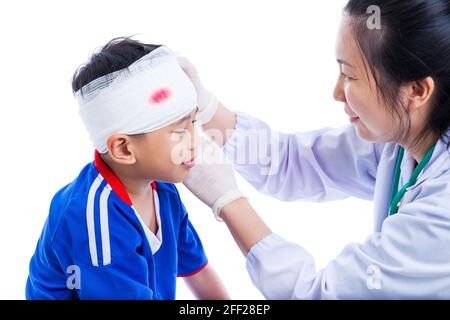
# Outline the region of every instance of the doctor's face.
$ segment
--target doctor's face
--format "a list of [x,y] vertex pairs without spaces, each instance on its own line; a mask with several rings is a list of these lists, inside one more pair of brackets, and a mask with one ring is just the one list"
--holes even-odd
[[352,33],[350,21],[348,17],[344,17],[337,36],[336,53],[340,73],[333,93],[335,100],[339,101],[344,103],[344,109],[349,117],[349,121],[355,126],[359,137],[368,141],[381,142],[394,141],[397,132],[395,128],[400,128],[399,119],[395,118],[381,98],[378,97],[378,89],[376,85],[375,80],[367,66],[354,38]]

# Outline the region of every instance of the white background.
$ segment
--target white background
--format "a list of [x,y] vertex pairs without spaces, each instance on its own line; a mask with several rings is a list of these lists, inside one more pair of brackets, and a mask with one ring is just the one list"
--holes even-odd
[[[77,107],[71,95],[70,81],[75,69],[86,60],[92,51],[114,37],[137,34],[136,39],[149,43],[164,44],[189,58],[197,67],[205,84],[230,108],[243,111],[267,121],[276,129],[287,131],[302,131],[348,124],[342,105],[332,100],[332,90],[339,71],[334,55],[335,37],[344,1],[263,1],[259,0],[191,1],[24,1],[3,2],[0,6],[1,115],[0,120],[1,147],[0,170],[1,221],[0,226],[0,299],[23,299],[29,260],[34,251],[54,193],[75,178],[83,166],[93,159],[93,149],[77,114]],[[323,267],[350,242],[362,242],[370,234],[372,226],[371,203],[353,199],[326,204],[284,203],[259,194],[239,177],[240,185],[258,211],[273,230],[288,239],[302,245],[314,255],[318,268]],[[192,220],[204,243],[210,262],[221,276],[233,299],[259,299],[264,297],[252,286],[245,268],[245,261],[224,225],[215,221],[209,209],[204,206],[180,185],[179,189]],[[192,295],[180,279],[177,299],[192,299]]]

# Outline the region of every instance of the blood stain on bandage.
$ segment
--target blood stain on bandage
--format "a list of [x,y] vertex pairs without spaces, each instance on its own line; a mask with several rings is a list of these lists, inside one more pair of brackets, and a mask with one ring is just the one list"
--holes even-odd
[[170,97],[171,93],[171,91],[167,88],[162,88],[151,94],[149,98],[149,102],[153,104],[158,104],[166,100]]

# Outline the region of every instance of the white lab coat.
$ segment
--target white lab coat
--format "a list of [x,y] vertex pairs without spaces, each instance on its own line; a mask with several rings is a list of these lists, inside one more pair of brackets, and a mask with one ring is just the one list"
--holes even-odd
[[[398,146],[390,143],[377,144],[364,141],[357,137],[353,126],[336,129],[325,129],[304,133],[284,134],[272,132],[267,124],[238,112],[236,130],[224,147],[236,170],[259,191],[285,201],[304,199],[315,201],[328,201],[353,196],[374,201],[375,231],[364,244],[350,244],[322,270],[316,270],[313,257],[300,246],[286,241],[276,234],[271,234],[252,247],[247,256],[247,269],[254,284],[267,299],[450,299],[450,153],[443,142],[439,141],[430,161],[418,178],[417,183],[403,196],[398,213],[388,218]],[[266,150],[267,160],[264,164],[252,163],[235,156],[249,153],[248,137],[260,129],[267,130],[270,136],[268,141],[259,140],[259,147]],[[406,152],[401,169],[400,189],[409,179],[414,169],[414,160]],[[279,156],[275,154],[271,148],[278,148]]]

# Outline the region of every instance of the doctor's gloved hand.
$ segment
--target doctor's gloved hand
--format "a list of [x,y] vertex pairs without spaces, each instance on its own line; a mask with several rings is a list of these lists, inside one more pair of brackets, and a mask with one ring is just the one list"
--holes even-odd
[[208,123],[212,119],[218,108],[219,104],[218,100],[215,95],[208,91],[202,84],[199,76],[197,71],[195,67],[187,58],[183,57],[178,57],[178,63],[183,70],[186,74],[193,84],[196,90],[198,98],[198,107],[199,109],[197,114],[196,119],[201,125]]
[[200,159],[196,160],[196,164],[191,170],[188,177],[183,183],[195,196],[211,208],[217,220],[222,221],[220,217],[220,210],[226,205],[240,198],[245,198],[245,196],[238,188],[231,164],[227,163],[223,154],[222,150],[212,143],[208,142],[201,145],[202,150]]

